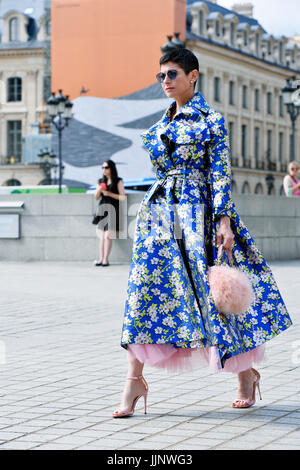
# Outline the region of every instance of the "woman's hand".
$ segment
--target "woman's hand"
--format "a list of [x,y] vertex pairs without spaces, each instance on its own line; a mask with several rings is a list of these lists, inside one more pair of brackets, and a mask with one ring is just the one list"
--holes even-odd
[[232,260],[232,251],[234,239],[234,236],[230,226],[230,218],[227,216],[221,216],[219,227],[217,231],[217,245],[218,247],[222,244],[227,254],[231,262]]

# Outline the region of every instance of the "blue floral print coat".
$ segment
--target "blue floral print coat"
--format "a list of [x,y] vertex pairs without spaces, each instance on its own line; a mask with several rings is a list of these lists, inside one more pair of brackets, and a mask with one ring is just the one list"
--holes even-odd
[[[291,321],[271,271],[244,223],[240,219],[231,196],[231,176],[229,140],[223,117],[209,106],[201,94],[196,93],[190,101],[180,108],[171,122],[170,117],[175,102],[170,106],[161,119],[141,136],[156,171],[157,179],[144,196],[138,211],[130,270],[121,345],[126,348],[128,344],[161,344],[170,343],[176,348],[203,348],[209,346],[217,346],[222,365],[231,357],[250,351],[274,337],[291,325]],[[247,311],[240,315],[223,315],[217,311],[210,293],[207,277],[208,267],[214,264],[217,256],[216,235],[220,215],[229,216],[234,237],[233,258],[236,266],[249,275],[255,292],[255,300]]]

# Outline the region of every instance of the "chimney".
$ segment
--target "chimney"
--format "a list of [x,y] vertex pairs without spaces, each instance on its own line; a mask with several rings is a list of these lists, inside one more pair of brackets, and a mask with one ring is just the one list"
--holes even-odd
[[253,17],[253,11],[254,7],[253,3],[249,2],[245,3],[237,3],[232,5],[231,9],[237,13],[251,18]]

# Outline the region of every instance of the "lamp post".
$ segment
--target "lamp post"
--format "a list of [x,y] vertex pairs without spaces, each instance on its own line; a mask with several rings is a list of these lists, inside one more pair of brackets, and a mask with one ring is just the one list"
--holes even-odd
[[52,177],[51,173],[53,169],[57,170],[58,165],[56,161],[56,156],[53,152],[49,152],[48,148],[40,149],[40,150],[38,154],[38,157],[40,161],[39,163],[41,168],[43,168],[46,176],[46,183],[44,184],[52,184]]
[[272,174],[268,174],[265,179],[266,181],[267,186],[268,190],[268,195],[271,195],[274,187],[274,181],[275,179],[273,175]]
[[282,89],[283,101],[287,107],[287,111],[290,116],[292,124],[291,149],[290,157],[290,161],[295,161],[295,140],[296,122],[297,118],[300,113],[300,80],[296,80],[296,77],[292,77],[287,80],[286,86]]
[[58,164],[59,172],[59,193],[61,193],[63,168],[62,161],[62,132],[64,128],[68,126],[69,121],[72,116],[72,110],[73,104],[69,100],[69,95],[64,96],[60,89],[57,95],[53,92],[47,101],[47,110],[52,123],[54,124],[58,132],[58,148],[59,166]]

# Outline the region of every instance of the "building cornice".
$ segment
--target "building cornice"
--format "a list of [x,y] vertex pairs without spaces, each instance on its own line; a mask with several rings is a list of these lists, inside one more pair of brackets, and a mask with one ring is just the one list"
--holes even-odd
[[187,42],[186,47],[191,49],[191,46],[201,48],[207,51],[213,51],[224,57],[233,58],[238,62],[241,63],[243,62],[255,66],[256,68],[259,67],[264,71],[272,72],[278,74],[278,69],[280,69],[283,76],[289,76],[292,74],[300,74],[300,70],[296,70],[283,65],[274,63],[262,58],[258,57],[246,52],[236,49],[226,45],[218,43],[212,40],[198,36],[198,38],[195,34],[191,35],[189,32],[189,37],[187,38]]
[[0,49],[0,56],[41,56],[45,54],[45,48],[39,48],[37,49],[16,49],[10,50],[4,49]]

